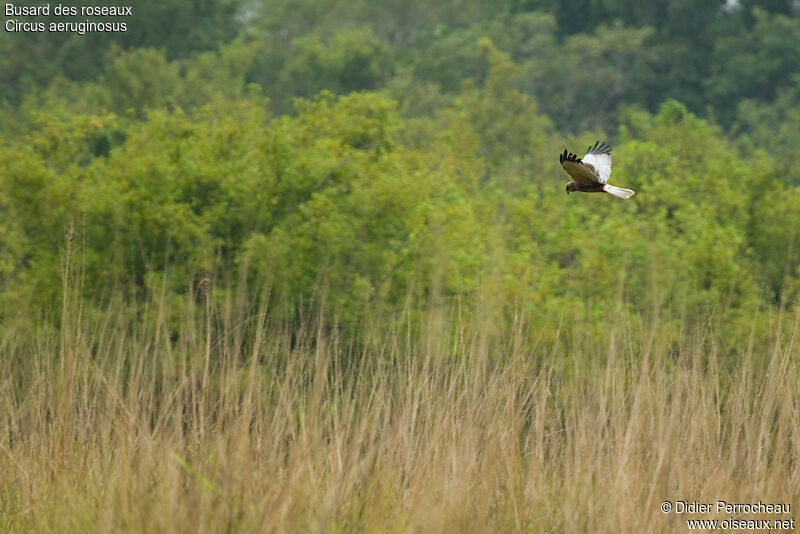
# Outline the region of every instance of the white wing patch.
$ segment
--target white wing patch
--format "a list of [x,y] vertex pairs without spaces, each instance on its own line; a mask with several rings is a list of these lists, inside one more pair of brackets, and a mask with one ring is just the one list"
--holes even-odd
[[611,148],[604,143],[597,141],[594,146],[590,145],[588,151],[582,160],[585,164],[590,165],[598,172],[600,183],[604,184],[609,180],[611,169]]

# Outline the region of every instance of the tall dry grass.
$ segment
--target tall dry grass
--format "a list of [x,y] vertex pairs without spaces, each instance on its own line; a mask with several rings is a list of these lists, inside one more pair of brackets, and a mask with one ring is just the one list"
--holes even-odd
[[57,329],[46,320],[4,324],[0,341],[0,527],[3,532],[594,532],[687,532],[684,516],[659,512],[663,500],[791,502],[794,511],[800,503],[800,437],[797,317],[785,317],[774,325],[771,346],[752,344],[722,355],[712,328],[687,329],[677,341],[657,326],[638,328],[623,321],[602,335],[560,327],[556,343],[543,344],[522,315],[500,328],[488,312],[435,309],[417,325],[394,318],[395,330],[362,329],[358,340],[341,337],[334,321],[315,315],[297,324],[277,320],[269,308],[254,309],[244,290],[233,296],[204,300],[163,293],[136,311],[120,300],[110,302],[105,313],[89,312],[65,291],[64,317]]

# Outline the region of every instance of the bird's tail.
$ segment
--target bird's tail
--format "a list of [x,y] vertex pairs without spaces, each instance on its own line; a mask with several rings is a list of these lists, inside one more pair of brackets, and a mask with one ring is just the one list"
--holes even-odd
[[623,188],[616,187],[609,184],[605,184],[603,190],[608,193],[622,199],[627,199],[633,196],[636,193],[632,190]]

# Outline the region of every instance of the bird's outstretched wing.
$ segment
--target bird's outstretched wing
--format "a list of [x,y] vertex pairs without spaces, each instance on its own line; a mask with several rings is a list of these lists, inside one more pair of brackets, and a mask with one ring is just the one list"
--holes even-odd
[[574,154],[569,152],[565,149],[560,155],[560,161],[562,166],[565,170],[573,179],[576,183],[586,186],[601,183],[598,175],[579,158]]
[[602,144],[598,141],[592,146],[590,145],[585,156],[583,158],[583,163],[592,167],[596,173],[599,182],[605,184],[609,178],[611,170],[611,147],[604,142]]

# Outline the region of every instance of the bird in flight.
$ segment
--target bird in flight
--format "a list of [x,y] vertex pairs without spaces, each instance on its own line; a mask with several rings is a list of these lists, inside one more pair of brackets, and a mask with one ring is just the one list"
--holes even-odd
[[569,152],[565,149],[560,155],[560,163],[565,170],[573,180],[565,185],[567,194],[573,191],[590,192],[606,192],[622,199],[628,199],[636,193],[632,190],[613,186],[607,183],[611,170],[611,147],[598,141],[592,146],[590,145],[585,156],[581,159],[575,154]]

